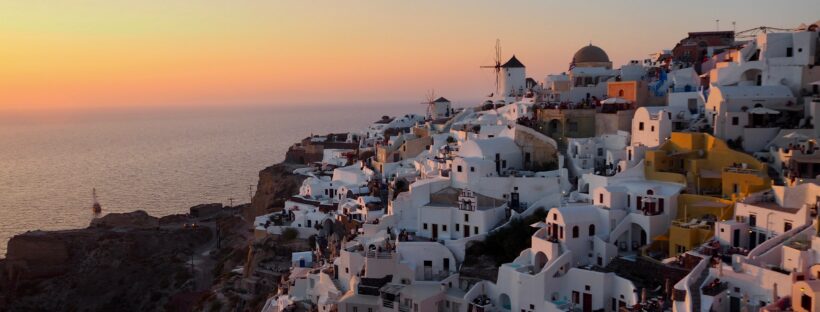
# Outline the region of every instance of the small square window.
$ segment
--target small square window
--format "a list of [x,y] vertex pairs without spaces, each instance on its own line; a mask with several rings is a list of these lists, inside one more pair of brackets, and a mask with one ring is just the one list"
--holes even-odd
[[738,125],[739,123],[739,117],[735,116],[736,117],[732,117],[732,125]]
[[426,223],[423,224],[423,229],[426,230],[428,229],[428,224]]

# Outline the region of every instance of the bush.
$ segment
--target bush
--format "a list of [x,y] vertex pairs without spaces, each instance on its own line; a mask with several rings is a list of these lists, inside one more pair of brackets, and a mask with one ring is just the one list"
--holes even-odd
[[295,228],[288,227],[282,231],[282,237],[284,240],[289,241],[296,239],[298,236],[298,232]]

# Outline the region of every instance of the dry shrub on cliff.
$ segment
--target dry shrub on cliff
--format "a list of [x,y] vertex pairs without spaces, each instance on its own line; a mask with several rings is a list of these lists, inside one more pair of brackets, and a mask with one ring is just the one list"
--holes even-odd
[[296,239],[298,236],[298,231],[295,229],[290,227],[285,229],[282,232],[282,239],[286,241],[290,241]]

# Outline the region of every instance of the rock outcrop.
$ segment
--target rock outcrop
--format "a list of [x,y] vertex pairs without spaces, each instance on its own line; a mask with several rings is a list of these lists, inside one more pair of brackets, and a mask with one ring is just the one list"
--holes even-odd
[[162,310],[168,299],[177,293],[186,292],[196,287],[198,276],[191,271],[190,261],[194,255],[208,248],[213,236],[212,230],[205,226],[186,228],[180,225],[158,226],[158,219],[143,212],[113,214],[96,220],[87,229],[45,232],[41,231],[29,232],[15,236],[9,241],[7,258],[0,262],[0,310],[19,311],[131,311]]
[[244,217],[251,223],[256,216],[279,210],[283,207],[285,201],[291,196],[298,193],[300,186],[306,177],[304,176],[293,174],[293,170],[304,167],[304,165],[285,163],[281,163],[266,168],[260,171],[258,183],[255,195],[253,197],[250,209],[246,210]]
[[127,213],[110,213],[100,218],[93,219],[90,226],[93,227],[115,228],[134,229],[147,229],[159,227],[159,218],[151,216],[146,212],[141,210]]

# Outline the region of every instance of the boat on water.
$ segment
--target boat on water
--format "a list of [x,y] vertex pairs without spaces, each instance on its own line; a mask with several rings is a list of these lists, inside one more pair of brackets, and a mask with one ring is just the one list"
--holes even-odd
[[101,206],[98,201],[97,198],[96,192],[96,188],[93,188],[92,191],[93,204],[92,205],[92,211],[96,214],[101,213]]

